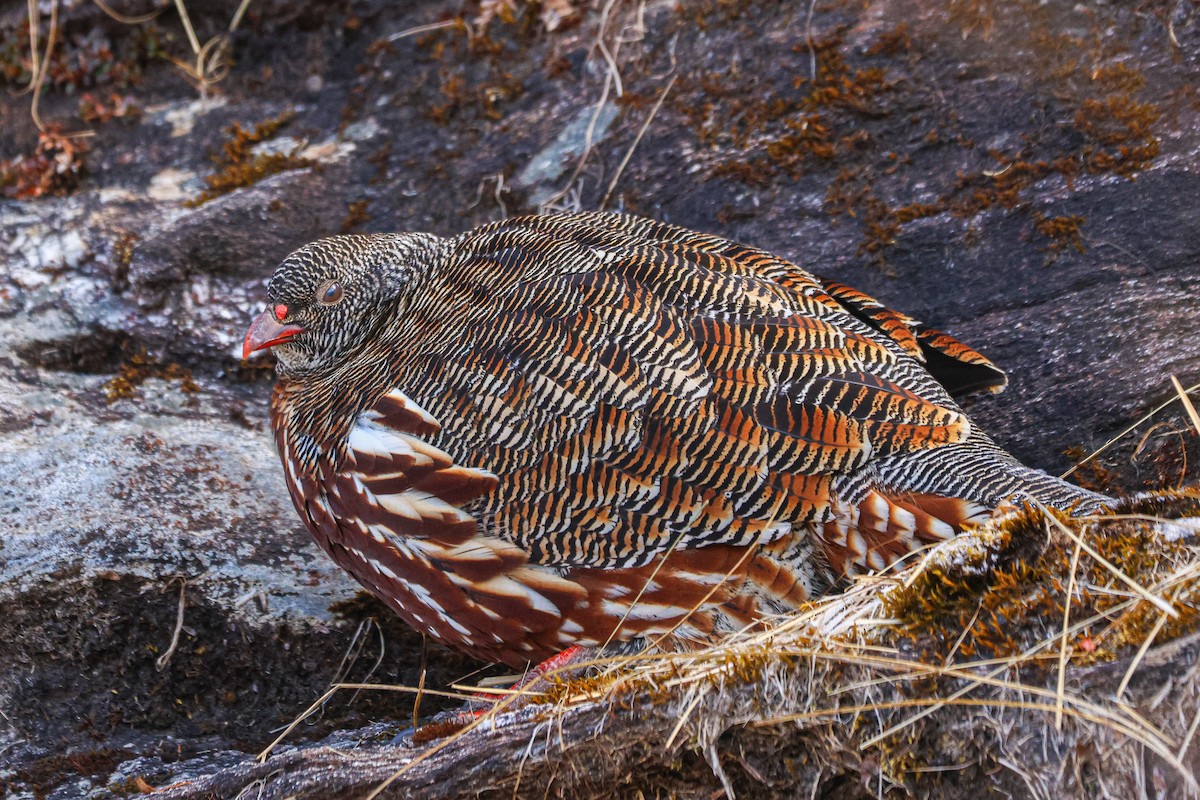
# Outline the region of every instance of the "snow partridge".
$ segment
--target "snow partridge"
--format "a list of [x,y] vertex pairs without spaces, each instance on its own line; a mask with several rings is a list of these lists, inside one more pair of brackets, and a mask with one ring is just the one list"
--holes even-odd
[[954,535],[1004,502],[1031,499],[1077,513],[1098,509],[1107,499],[1020,464],[970,422],[950,394],[1003,387],[1004,373],[958,340],[763,250],[651,220],[607,212],[513,218],[446,239],[423,233],[336,236],[306,245],[287,257],[268,284],[268,308],[251,324],[243,354],[270,348],[279,360],[270,416],[290,495],[306,527],[329,556],[418,630],[474,656],[519,667],[569,648],[662,639],[687,647],[786,610],[833,587],[847,575],[885,567],[911,550]]

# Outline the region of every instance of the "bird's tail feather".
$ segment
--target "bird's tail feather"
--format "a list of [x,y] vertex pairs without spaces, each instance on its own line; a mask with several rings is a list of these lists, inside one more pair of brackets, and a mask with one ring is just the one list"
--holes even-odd
[[911,493],[964,499],[991,509],[1006,504],[1033,501],[1077,515],[1092,513],[1113,502],[1111,498],[1080,487],[1041,471],[1023,465],[977,430],[973,430],[968,439],[960,444],[937,448],[899,458],[882,459],[877,465],[876,481],[896,494]]

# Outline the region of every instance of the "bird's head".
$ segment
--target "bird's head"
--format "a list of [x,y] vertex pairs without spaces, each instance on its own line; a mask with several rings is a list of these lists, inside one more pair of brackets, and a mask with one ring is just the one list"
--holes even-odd
[[310,243],[288,255],[276,270],[268,285],[268,308],[253,321],[243,343],[243,358],[270,347],[277,357],[280,376],[299,377],[330,372],[338,368],[370,341],[408,296],[413,281],[426,273],[436,254],[439,238],[426,234],[379,234],[336,236]]

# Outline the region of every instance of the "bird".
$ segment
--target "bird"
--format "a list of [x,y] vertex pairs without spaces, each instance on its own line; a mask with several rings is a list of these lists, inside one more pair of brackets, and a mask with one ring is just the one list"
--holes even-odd
[[447,238],[424,233],[340,235],[309,243],[287,256],[267,283],[267,305],[244,336],[243,358],[268,348],[277,358],[269,415],[289,494],[305,527],[328,556],[417,630],[472,657],[522,668],[570,651],[657,645],[692,649],[791,610],[865,572],[884,569],[913,551],[954,536],[1009,503],[1036,502],[1077,514],[1100,511],[1109,499],[1021,464],[974,425],[952,397],[1004,388],[1005,372],[958,339],[763,249],[651,219],[603,211],[514,217]]

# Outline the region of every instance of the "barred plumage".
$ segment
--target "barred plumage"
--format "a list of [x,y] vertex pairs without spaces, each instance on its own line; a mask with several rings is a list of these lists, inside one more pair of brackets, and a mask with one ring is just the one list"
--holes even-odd
[[271,305],[247,335],[246,352],[271,345],[280,359],[271,415],[291,495],[309,530],[330,556],[417,628],[474,655],[520,665],[578,643],[587,646],[671,633],[678,642],[696,641],[791,607],[855,572],[884,567],[917,546],[951,536],[1004,501],[1028,497],[1075,511],[1096,509],[1105,499],[1020,465],[971,424],[949,393],[1003,387],[1004,374],[971,348],[844,285],[823,280],[763,250],[624,214],[538,215],[495,223],[447,240],[421,234],[335,237],[300,248],[283,262],[267,290]]

